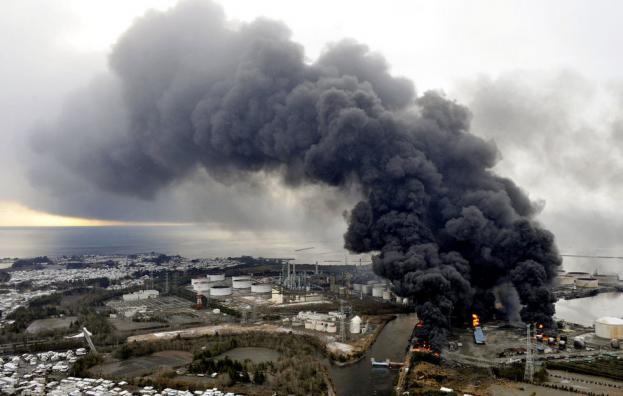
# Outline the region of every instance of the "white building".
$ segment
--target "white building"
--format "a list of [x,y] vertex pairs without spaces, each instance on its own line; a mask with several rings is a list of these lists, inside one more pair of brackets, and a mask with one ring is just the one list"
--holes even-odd
[[125,294],[122,297],[123,301],[136,301],[154,298],[157,298],[159,295],[159,291],[155,290],[141,290],[136,292]]

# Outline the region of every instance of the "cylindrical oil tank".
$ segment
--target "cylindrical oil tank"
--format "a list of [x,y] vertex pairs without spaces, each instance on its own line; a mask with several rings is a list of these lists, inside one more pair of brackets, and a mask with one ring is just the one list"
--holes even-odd
[[362,285],[361,292],[365,295],[369,295],[371,292],[371,286],[367,285]]
[[576,279],[572,276],[568,275],[564,274],[566,275],[561,275],[556,278],[556,281],[558,285],[562,286],[566,286],[573,285],[575,280]]
[[210,282],[209,279],[205,278],[193,278],[195,279],[191,279],[191,284],[194,289],[197,285],[202,285],[211,283]]
[[211,287],[209,292],[211,297],[213,297],[228,296],[232,294],[232,288],[228,286],[220,286],[216,285],[218,286],[213,286]]
[[383,290],[382,296],[383,300],[390,301],[391,299],[391,292],[387,290],[385,290],[384,292]]
[[246,289],[251,288],[253,282],[249,279],[239,279],[237,280],[232,280],[232,285],[234,289]]
[[326,328],[326,331],[329,333],[336,333],[337,331],[337,329],[336,324],[333,323],[329,323]]
[[383,294],[384,290],[385,291],[384,287],[380,286],[376,286],[372,288],[372,296],[382,298]]
[[590,274],[586,272],[568,272],[567,275],[576,278],[582,278],[591,277],[591,274]]
[[315,330],[320,331],[325,331],[326,327],[325,323],[321,321],[317,321],[316,324]]
[[361,324],[362,320],[359,316],[355,316],[351,319],[350,324],[350,333],[355,334],[359,334],[361,331]]
[[586,346],[584,339],[577,337],[575,337],[573,342],[574,348],[579,349],[584,349]]
[[363,289],[362,288],[363,285],[359,283],[355,283],[351,286],[353,286],[353,290],[357,292],[359,292]]
[[208,280],[209,279],[210,282],[220,282],[225,280],[225,275],[223,274],[209,274],[206,276]]
[[601,317],[595,321],[595,333],[597,337],[608,339],[619,339],[623,338],[623,319],[618,318],[614,317]]
[[254,293],[271,293],[272,291],[272,286],[271,284],[257,283],[253,283],[251,286],[251,292]]
[[232,281],[245,280],[251,280],[251,276],[247,275],[242,275],[240,276],[232,276]]
[[598,284],[601,286],[617,286],[619,283],[619,278],[617,274],[597,274],[592,276],[598,280]]
[[598,286],[598,280],[594,278],[590,277],[591,278],[588,277],[584,278],[577,278],[575,279],[575,283],[576,287],[581,288],[597,288]]
[[314,321],[305,321],[305,329],[312,329],[312,331],[315,327],[315,325]]

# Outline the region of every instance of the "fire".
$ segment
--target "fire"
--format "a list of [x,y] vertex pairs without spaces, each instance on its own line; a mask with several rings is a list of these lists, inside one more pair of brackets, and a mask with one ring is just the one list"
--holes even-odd
[[480,319],[478,315],[476,314],[472,314],[472,327],[475,328],[480,326]]

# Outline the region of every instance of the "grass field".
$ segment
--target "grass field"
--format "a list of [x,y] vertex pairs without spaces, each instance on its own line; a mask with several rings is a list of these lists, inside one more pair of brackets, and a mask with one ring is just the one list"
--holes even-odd
[[175,368],[189,364],[192,360],[192,355],[190,352],[178,351],[161,351],[148,356],[132,358],[126,360],[107,363],[93,367],[89,370],[95,374],[99,374],[121,378],[132,378],[152,373],[161,368]]
[[615,358],[602,358],[587,362],[547,362],[547,368],[549,368],[582,374],[591,375],[613,379],[623,381],[623,360],[619,360]]

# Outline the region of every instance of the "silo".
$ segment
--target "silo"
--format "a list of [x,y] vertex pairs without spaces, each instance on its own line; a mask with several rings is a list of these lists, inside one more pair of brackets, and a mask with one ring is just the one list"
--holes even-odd
[[597,337],[608,339],[619,339],[623,338],[623,319],[618,318],[614,317],[601,317],[595,321],[595,333]]
[[355,334],[359,334],[361,331],[361,325],[362,321],[360,317],[359,316],[355,316],[351,319],[350,324],[350,333]]
[[217,297],[228,296],[232,294],[232,288],[228,286],[220,286],[216,285],[218,286],[212,286],[209,290],[209,295],[212,297]]
[[271,284],[259,283],[254,283],[252,284],[251,285],[251,292],[254,293],[271,293],[272,291],[272,286]]
[[232,285],[234,289],[246,289],[251,288],[253,282],[249,279],[239,279],[237,280],[232,280]]
[[386,289],[382,286],[374,286],[372,289],[372,296],[381,298],[383,297],[383,293],[385,290]]

